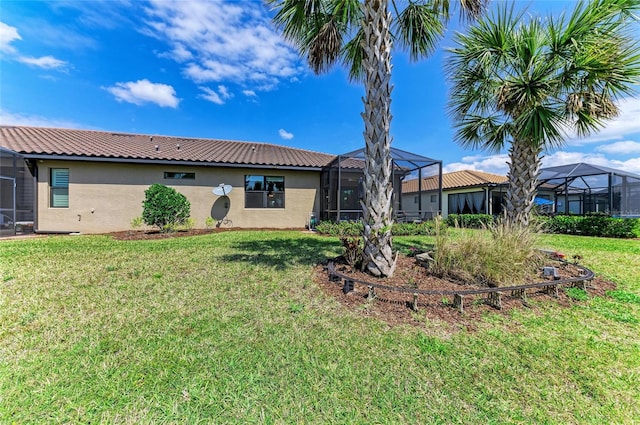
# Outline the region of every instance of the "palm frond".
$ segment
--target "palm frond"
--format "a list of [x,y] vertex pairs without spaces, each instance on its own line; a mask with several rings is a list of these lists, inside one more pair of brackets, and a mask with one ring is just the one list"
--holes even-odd
[[342,50],[342,63],[347,67],[350,81],[363,81],[365,74],[364,70],[362,66],[364,54],[363,41],[364,35],[364,31],[361,26],[355,36],[345,44]]
[[317,74],[328,71],[337,61],[340,56],[342,48],[342,34],[335,20],[331,19],[324,23],[317,33],[315,33],[313,39],[309,42],[308,62],[313,71]]
[[462,20],[474,20],[478,19],[485,10],[489,2],[488,0],[460,0],[460,12]]
[[497,114],[487,116],[469,115],[455,124],[455,128],[454,141],[464,148],[481,149],[491,153],[498,153],[505,147],[510,140],[512,132],[511,129],[512,125],[504,116]]
[[274,24],[281,29],[285,38],[293,43],[298,49],[301,55],[306,58],[312,70],[316,73],[321,73],[326,71],[338,61],[342,50],[344,37],[350,31],[350,27],[358,23],[361,15],[360,4],[357,0],[269,0],[267,1],[277,12],[273,19]]
[[361,0],[332,0],[331,5],[332,15],[338,19],[338,21],[350,28],[360,26],[363,15]]
[[313,27],[319,27],[318,22],[322,21],[325,14],[326,16],[326,5],[324,0],[266,0],[266,3],[277,12],[273,19],[274,24],[281,29],[285,38],[293,43],[300,48],[303,53],[309,49],[303,45]]
[[441,14],[430,5],[414,3],[410,3],[396,18],[394,22],[394,32],[396,42],[409,51],[411,60],[417,60],[422,57],[426,57],[434,51],[437,45],[438,40],[442,37],[445,28]]

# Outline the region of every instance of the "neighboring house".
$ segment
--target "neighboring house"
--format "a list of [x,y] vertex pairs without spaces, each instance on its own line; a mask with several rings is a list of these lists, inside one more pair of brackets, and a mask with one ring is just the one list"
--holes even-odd
[[[22,214],[23,221],[32,221],[37,232],[68,232],[99,233],[130,229],[133,218],[141,216],[145,190],[152,184],[159,183],[172,187],[187,197],[191,204],[191,215],[197,227],[204,228],[207,217],[213,217],[225,226],[268,228],[302,228],[308,223],[310,213],[319,211],[319,191],[321,170],[336,156],[270,144],[193,138],[155,136],[98,131],[27,127],[0,126],[0,147],[2,151],[2,209],[7,221]],[[20,209],[8,203],[26,193],[30,200],[30,207]],[[233,189],[227,196],[216,196],[211,190],[221,184],[231,185]],[[13,194],[19,174],[27,174],[26,183]]]
[[585,163],[574,163],[565,165],[543,168],[540,173],[539,180],[541,184],[538,191],[540,196],[550,200],[553,204],[553,210],[558,213],[571,214],[605,213],[613,216],[626,217],[640,217],[640,175],[621,170]]
[[417,213],[422,216],[432,216],[440,212],[444,218],[451,214],[497,214],[501,212],[505,190],[503,184],[508,180],[505,176],[470,170],[465,170],[442,174],[442,208],[438,202],[438,189],[439,177],[435,176],[424,178],[421,182],[417,179],[405,180],[402,185],[402,209],[409,215]]
[[[539,212],[546,213],[573,214],[603,213],[623,217],[640,217],[640,175],[596,165],[583,163],[577,163],[544,168],[540,169],[538,192],[534,201]],[[443,217],[453,213],[463,214],[480,213],[498,215],[502,211],[507,184],[507,177],[473,170],[466,170],[442,174],[442,205],[441,212]],[[418,179],[404,180],[402,187],[402,209],[409,213],[421,211],[428,214],[438,212],[437,189],[438,176],[423,179],[419,188]],[[423,196],[417,196],[420,188]]]

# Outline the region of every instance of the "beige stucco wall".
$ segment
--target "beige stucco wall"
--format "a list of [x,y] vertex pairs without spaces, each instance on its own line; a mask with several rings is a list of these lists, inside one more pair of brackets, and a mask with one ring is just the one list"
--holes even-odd
[[[427,211],[432,212],[433,216],[437,215],[439,209],[438,206],[438,201],[437,199],[438,191],[427,191],[421,193],[422,211]],[[418,195],[417,191],[416,193],[402,194],[402,210],[409,212],[417,212],[419,204],[415,202],[415,199]],[[446,194],[447,193],[443,192],[443,207],[446,207]],[[436,201],[431,203],[431,198],[432,194],[436,196]]]
[[[131,229],[131,219],[141,216],[145,190],[153,183],[160,183],[174,188],[186,196],[191,204],[191,216],[195,221],[195,228],[204,228],[206,217],[218,218],[225,215],[230,221],[221,227],[292,228],[304,228],[310,212],[318,214],[320,173],[311,171],[296,171],[273,169],[262,169],[179,166],[94,162],[38,160],[37,231],[97,233],[126,230]],[[285,176],[285,207],[280,209],[248,209],[244,207],[244,178],[246,174],[276,176]],[[50,208],[49,176],[51,168],[69,168],[69,208]],[[195,172],[195,180],[182,180],[164,179],[164,172]],[[230,185],[235,189],[229,194],[228,200],[213,194],[211,189],[222,183]]]

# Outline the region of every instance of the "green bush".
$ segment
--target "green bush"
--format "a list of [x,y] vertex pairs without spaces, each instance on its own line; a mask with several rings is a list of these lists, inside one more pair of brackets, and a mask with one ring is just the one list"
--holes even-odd
[[[398,236],[409,236],[428,235],[432,236],[436,234],[436,229],[435,220],[430,220],[419,223],[394,223],[392,230],[392,234]],[[445,231],[444,226],[439,231]]]
[[186,223],[190,215],[190,204],[186,197],[178,192],[174,189],[161,184],[152,184],[145,192],[145,199],[143,202],[143,212],[142,217],[145,224],[157,227],[162,231],[171,231]]
[[[339,237],[350,236],[360,236],[363,232],[363,224],[359,221],[353,221],[336,223],[332,221],[321,221],[315,228],[316,232],[327,235]],[[392,229],[392,234],[398,236],[435,235],[435,225],[433,220],[419,223],[394,223]],[[441,231],[445,231],[443,226]]]
[[363,257],[363,245],[362,241],[360,237],[348,236],[342,236],[341,240],[344,249],[343,256],[348,265],[352,268],[358,267],[362,263]]
[[484,228],[494,223],[494,217],[489,214],[449,214],[446,219],[446,224],[452,227],[457,226],[467,228],[478,228],[476,229]]
[[547,233],[568,234],[590,236],[622,238],[627,238],[640,237],[640,220],[633,218],[613,218],[603,214],[591,214],[584,216],[561,215],[550,217],[537,217],[536,221],[540,223],[543,231]]
[[580,216],[560,215],[556,215],[558,216],[548,217],[544,224],[543,231],[547,233],[572,234],[578,234],[578,222],[581,218]]
[[340,237],[347,236],[360,236],[363,232],[364,228],[362,222],[356,221],[342,222],[338,223],[331,221],[322,221],[316,225],[315,230],[319,233],[331,236],[336,236]]

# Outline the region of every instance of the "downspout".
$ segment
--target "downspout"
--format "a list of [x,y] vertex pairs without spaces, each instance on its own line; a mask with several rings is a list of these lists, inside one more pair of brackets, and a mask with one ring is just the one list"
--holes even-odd
[[486,185],[488,186],[485,189],[485,214],[487,214],[487,215],[491,214],[489,201],[490,197],[489,195],[490,189],[490,185]]
[[338,156],[338,170],[337,199],[337,203],[336,208],[337,206],[336,224],[340,222],[341,206],[341,156]]
[[418,207],[419,213],[421,216],[422,212],[422,168],[421,166],[418,170],[418,195],[419,193],[418,202]]
[[608,173],[608,192],[609,196],[608,198],[609,206],[608,211],[609,209],[609,215],[613,215],[613,189],[612,191],[613,185],[613,178],[612,173]]
[[442,189],[443,184],[442,171],[442,161],[438,161],[439,169],[439,187],[438,202],[439,208],[438,215],[442,215],[442,209],[443,211],[442,204],[442,195],[443,187]]
[[568,178],[565,178],[565,214],[568,215],[569,213],[569,207],[568,188]]

